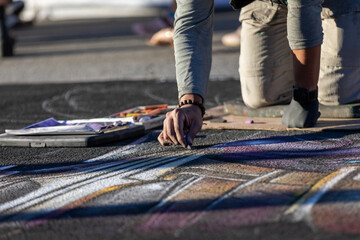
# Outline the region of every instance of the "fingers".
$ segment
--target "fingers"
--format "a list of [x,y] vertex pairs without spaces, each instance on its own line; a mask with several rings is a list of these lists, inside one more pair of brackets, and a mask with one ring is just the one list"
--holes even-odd
[[201,129],[202,123],[199,124],[197,123],[191,125],[186,137],[187,144],[191,147],[193,143],[193,141],[196,135]]
[[184,118],[180,115],[174,122],[174,126],[176,137],[180,144],[185,148],[187,147],[185,142],[184,135]]
[[160,143],[162,146],[167,146],[171,145],[171,142],[167,139],[164,137],[164,132],[162,131],[159,135],[157,139]]
[[[166,118],[164,121],[163,126],[163,130],[160,134],[158,138],[158,140],[162,146],[166,146],[172,144],[178,145],[180,143],[179,142],[176,135],[174,123],[174,116],[177,111],[173,110],[175,111],[167,113]],[[176,119],[175,122],[177,122]]]
[[[166,119],[164,120],[163,129],[158,138],[158,140],[163,147],[170,144],[174,144],[176,145],[181,144],[185,149],[188,145],[192,145],[194,139],[196,134],[201,130],[202,122],[202,116],[197,106],[190,106],[179,109],[176,109],[166,114]],[[185,127],[189,127],[189,131],[186,140],[184,136]]]
[[168,126],[167,131],[167,135],[170,139],[173,144],[178,145],[179,145],[179,142],[176,135],[174,127],[174,123],[172,120],[172,123]]
[[158,137],[159,138],[157,138],[160,143],[162,146],[166,146],[167,145],[163,135],[163,132],[161,132]]
[[169,114],[170,116],[165,119],[164,124],[164,131],[163,129],[165,139],[170,140],[170,142],[176,145],[180,144],[179,143],[176,137],[175,131],[174,128],[174,119],[172,115],[173,114]]

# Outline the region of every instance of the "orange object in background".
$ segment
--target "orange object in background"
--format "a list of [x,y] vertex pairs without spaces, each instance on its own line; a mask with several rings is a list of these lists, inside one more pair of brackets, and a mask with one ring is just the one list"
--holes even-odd
[[166,113],[168,109],[168,105],[166,104],[162,104],[160,105],[156,105],[142,106],[129,109],[112,115],[109,117],[133,117],[138,118],[136,117],[147,115],[150,117],[165,113]]
[[161,105],[156,105],[144,106],[145,110],[154,109],[167,109],[168,107],[168,105],[167,104],[163,104]]

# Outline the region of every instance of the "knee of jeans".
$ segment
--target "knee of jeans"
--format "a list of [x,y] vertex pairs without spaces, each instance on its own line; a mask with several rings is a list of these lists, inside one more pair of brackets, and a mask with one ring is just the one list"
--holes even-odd
[[270,94],[266,92],[257,91],[250,94],[243,94],[243,101],[247,107],[254,108],[254,109],[259,108],[266,107],[274,105],[283,104],[289,104],[292,98],[292,88],[289,88],[287,92],[287,90],[277,94]]
[[269,105],[265,100],[265,99],[258,96],[243,96],[243,101],[247,107],[257,109],[255,108],[259,108],[264,107]]

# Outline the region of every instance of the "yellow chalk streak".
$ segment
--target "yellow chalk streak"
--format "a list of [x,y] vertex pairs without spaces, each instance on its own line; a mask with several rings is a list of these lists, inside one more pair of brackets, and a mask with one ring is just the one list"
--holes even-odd
[[324,190],[324,188],[330,181],[334,180],[337,176],[342,175],[347,172],[348,174],[356,169],[352,167],[350,168],[342,168],[328,175],[319,181],[302,197],[291,206],[285,213],[286,214],[292,214],[303,204],[317,193],[323,190]]
[[29,221],[27,227],[31,225],[35,226],[46,222],[48,218],[53,218],[57,216],[61,215],[78,207],[90,200],[106,193],[125,188],[138,185],[142,185],[144,183],[140,182],[134,182],[136,183],[131,183],[120,185],[108,187],[95,192],[77,200],[53,211],[52,211],[39,219]]
[[139,182],[135,182],[137,183],[131,183],[115,186],[105,188],[88,195],[73,202],[64,206],[57,210],[64,210],[68,211],[73,209],[83,204],[92,199],[102,195],[106,193],[132,186],[140,185],[143,183]]
[[171,174],[173,175],[169,175],[162,178],[163,180],[168,181],[176,179],[178,176],[179,175]]

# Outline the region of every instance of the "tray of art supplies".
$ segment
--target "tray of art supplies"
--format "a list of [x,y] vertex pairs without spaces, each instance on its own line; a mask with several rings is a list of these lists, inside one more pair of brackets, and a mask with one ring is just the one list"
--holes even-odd
[[161,127],[165,118],[167,112],[173,110],[176,106],[163,105],[140,106],[116,113],[106,117],[85,119],[59,120],[51,118],[41,121],[20,129],[6,129],[4,134],[0,134],[0,146],[33,147],[88,147],[102,145],[127,139],[142,136],[149,130]]

